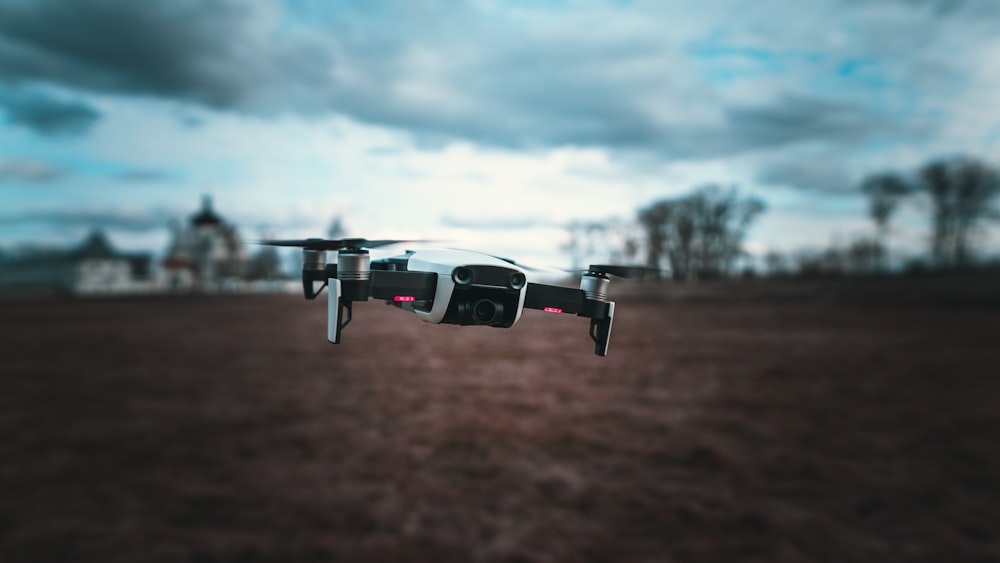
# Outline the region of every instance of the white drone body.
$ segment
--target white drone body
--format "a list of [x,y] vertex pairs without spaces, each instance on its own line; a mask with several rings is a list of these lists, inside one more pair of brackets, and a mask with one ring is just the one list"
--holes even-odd
[[[413,313],[427,323],[510,328],[521,319],[525,307],[552,313],[572,314],[590,319],[590,336],[595,344],[595,353],[600,356],[607,355],[615,306],[607,297],[609,275],[628,275],[630,268],[615,266],[593,266],[581,276],[579,289],[528,281],[527,270],[512,261],[476,252],[442,249],[408,251],[403,255],[372,261],[367,249],[408,241],[352,239],[334,240],[306,239],[286,241],[264,241],[265,244],[303,247],[303,288],[306,299],[314,299],[325,285],[328,289],[328,341],[334,344],[340,344],[342,331],[352,319],[353,302],[380,299],[391,305]],[[337,263],[326,264],[326,250],[338,250]]]

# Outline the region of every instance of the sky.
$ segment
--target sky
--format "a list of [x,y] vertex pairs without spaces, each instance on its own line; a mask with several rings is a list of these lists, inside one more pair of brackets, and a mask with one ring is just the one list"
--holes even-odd
[[[769,207],[748,234],[747,249],[757,254],[843,244],[873,232],[859,184],[866,175],[886,171],[910,173],[933,158],[963,155],[1000,162],[1000,3],[994,0],[506,1],[0,0],[0,246],[77,243],[92,228],[101,226],[121,249],[165,251],[170,220],[187,220],[209,193],[218,213],[238,226],[244,238],[324,236],[333,217],[341,216],[349,234],[371,238],[420,238],[566,268],[567,223],[633,218],[638,208],[711,182],[763,198]],[[893,242],[900,253],[923,251],[928,237],[928,208],[918,200],[904,206],[894,221]],[[985,244],[996,252],[1000,239],[994,231]]]

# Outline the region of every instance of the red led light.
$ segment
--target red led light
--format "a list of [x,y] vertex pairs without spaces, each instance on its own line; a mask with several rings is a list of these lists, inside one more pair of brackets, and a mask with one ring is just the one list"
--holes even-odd
[[398,295],[394,297],[394,301],[399,302],[414,302],[416,297],[412,296],[406,296]]
[[548,312],[557,313],[561,313],[564,311],[563,310],[559,308],[549,307],[545,307],[544,306],[543,311]]

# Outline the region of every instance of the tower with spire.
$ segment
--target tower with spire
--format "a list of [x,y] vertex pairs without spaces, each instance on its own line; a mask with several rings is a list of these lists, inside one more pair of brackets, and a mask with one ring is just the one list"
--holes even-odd
[[201,209],[190,217],[187,225],[171,224],[171,240],[163,266],[166,287],[175,290],[195,290],[212,291],[221,289],[228,283],[242,279],[247,267],[247,257],[241,240],[235,227],[227,222],[214,211],[211,196],[204,195]]

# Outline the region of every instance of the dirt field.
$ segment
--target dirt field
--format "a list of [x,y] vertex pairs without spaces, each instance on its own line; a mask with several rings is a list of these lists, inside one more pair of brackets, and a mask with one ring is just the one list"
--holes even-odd
[[1000,283],[956,281],[936,288],[886,281],[866,288],[806,286],[671,290],[620,300],[610,357],[594,357],[583,319],[531,311],[512,330],[425,325],[413,316],[375,302],[355,306],[355,318],[338,348],[325,343],[325,297],[314,304],[289,296],[194,298],[0,301],[0,561],[201,562],[232,561],[482,561],[486,562],[599,561],[1000,561]]

